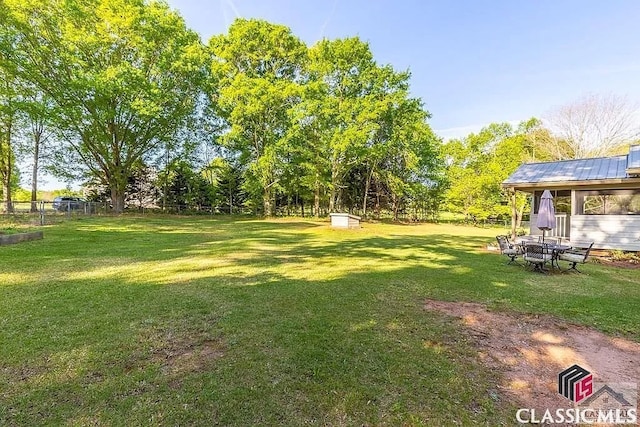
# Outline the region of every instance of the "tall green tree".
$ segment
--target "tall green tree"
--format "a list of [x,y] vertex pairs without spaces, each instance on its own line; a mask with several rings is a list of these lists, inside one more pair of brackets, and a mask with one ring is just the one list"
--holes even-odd
[[246,195],[243,187],[244,181],[242,168],[236,160],[222,157],[219,157],[212,160],[202,171],[203,175],[213,188],[216,206],[222,211],[231,214],[240,210],[246,199]]
[[51,117],[56,114],[52,111],[54,105],[47,96],[32,85],[24,85],[20,88],[22,93],[19,105],[21,112],[18,122],[22,128],[21,136],[18,141],[18,155],[25,162],[27,158],[31,158],[31,212],[38,212],[38,185],[41,170],[49,164],[49,152],[56,134],[55,124]]
[[210,40],[209,45],[213,58],[212,65],[213,77],[218,83],[218,89],[210,94],[215,109],[227,123],[226,131],[220,140],[225,147],[240,154],[241,161],[248,165],[246,176],[246,188],[254,194],[261,191],[264,214],[268,216],[274,213],[275,194],[280,182],[282,167],[282,156],[290,123],[288,116],[288,110],[300,100],[298,81],[306,53],[306,46],[285,26],[271,24],[265,21],[237,19],[231,26],[227,34],[214,37]]
[[197,171],[187,162],[183,160],[178,160],[169,165],[169,169],[167,173],[159,173],[159,183],[158,188],[162,188],[163,193],[163,199],[167,201],[169,209],[186,210],[200,210],[204,208],[211,208],[214,203],[214,190],[203,174]]
[[[501,184],[522,162],[533,160],[539,128],[536,121],[523,122],[516,130],[509,123],[494,123],[484,128],[477,134],[473,133],[463,138],[450,141],[444,146],[447,156],[447,178],[450,185],[446,195],[446,201],[450,210],[462,213],[469,217],[480,219],[485,219],[491,216],[509,216],[512,212],[508,196]],[[520,218],[524,209],[525,197],[521,195],[518,200]]]
[[17,126],[18,110],[17,106],[18,102],[16,90],[16,78],[6,70],[0,69],[0,188],[1,194],[4,200],[4,210],[8,212],[13,212],[12,199],[12,193],[13,183],[16,171],[15,166],[16,161],[13,140],[14,142]]
[[409,97],[409,73],[395,73],[389,66],[379,69],[379,85],[382,97],[377,101],[379,127],[374,137],[366,146],[361,158],[368,169],[364,195],[362,213],[366,215],[369,180],[374,178],[382,182],[388,191],[394,219],[398,220],[398,213],[415,188],[415,184],[432,185],[441,167],[439,152],[439,140],[426,122],[431,115],[424,109],[421,100]]
[[[345,208],[353,209],[362,206],[361,214],[366,215],[371,184],[376,182],[379,189],[384,187],[395,204],[394,210],[397,215],[401,200],[420,167],[437,158],[431,150],[436,139],[426,122],[429,116],[418,99],[409,97],[409,72],[397,72],[390,66],[379,66],[374,60],[368,45],[357,38],[323,40],[310,49],[302,101],[291,114],[294,126],[292,135],[300,153],[299,158],[303,159],[301,172],[306,171],[306,186],[313,191],[316,214],[320,211],[321,194],[328,192],[328,211]],[[420,155],[429,160],[422,163]]]
[[204,73],[204,50],[196,33],[187,29],[182,18],[163,2],[137,0],[3,0],[7,15],[5,23],[16,34],[14,50],[4,53],[1,66],[9,67],[20,78],[37,87],[55,103],[57,114],[56,119],[76,160],[87,172],[109,188],[113,207],[117,213],[123,210],[127,183],[136,162],[164,147],[174,136],[175,131],[193,111]]
[[[377,103],[381,98],[379,91],[380,87],[376,85],[377,68],[368,44],[356,37],[336,40],[322,40],[310,49],[308,69],[310,84],[313,88],[305,101],[303,123],[313,128],[315,157],[325,158],[327,162],[318,162],[318,167],[328,166],[329,171],[317,170],[315,176],[319,179],[324,176],[329,176],[329,211],[335,211],[341,203],[340,198],[345,176],[358,161],[360,154],[375,135],[379,127],[378,117],[381,111]],[[317,181],[315,191],[318,192],[321,183]]]
[[126,190],[126,200],[127,206],[134,206],[141,210],[145,208],[155,207],[160,198],[160,189],[157,185],[158,181],[158,177],[157,170],[139,161],[135,166],[133,171],[129,178],[129,181]]
[[329,143],[331,134],[328,121],[321,115],[325,89],[322,81],[316,76],[312,77],[302,86],[302,101],[291,109],[289,113],[292,126],[288,135],[288,140],[289,151],[294,152],[296,164],[294,168],[300,173],[300,179],[298,184],[307,189],[313,194],[313,214],[319,218],[321,211],[321,206],[325,201],[325,196],[331,184],[331,160],[329,156],[330,150]]

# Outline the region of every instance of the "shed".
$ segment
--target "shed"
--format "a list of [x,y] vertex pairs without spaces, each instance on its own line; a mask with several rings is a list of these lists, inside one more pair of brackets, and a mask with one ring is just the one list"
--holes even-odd
[[503,187],[515,191],[530,193],[532,197],[532,208],[530,216],[530,234],[543,234],[535,226],[541,195],[546,188],[553,194],[557,214],[556,218],[557,226],[552,235],[566,238],[573,242],[594,242],[594,248],[640,251],[640,145],[630,146],[629,155],[523,164],[503,182]]
[[361,217],[354,215],[346,213],[330,213],[331,222],[331,226],[335,228],[360,228],[360,223]]

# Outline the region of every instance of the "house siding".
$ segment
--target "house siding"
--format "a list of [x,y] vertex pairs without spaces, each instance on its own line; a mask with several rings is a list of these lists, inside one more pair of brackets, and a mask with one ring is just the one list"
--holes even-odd
[[594,242],[594,248],[601,249],[612,249],[632,251],[640,251],[640,215],[576,215],[571,217],[571,227],[570,236],[572,243],[583,243]]

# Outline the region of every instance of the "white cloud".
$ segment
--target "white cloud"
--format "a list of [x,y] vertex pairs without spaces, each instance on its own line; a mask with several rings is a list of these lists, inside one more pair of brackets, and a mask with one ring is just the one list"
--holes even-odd
[[[477,133],[483,128],[487,126],[492,123],[486,123],[482,124],[475,124],[449,128],[441,129],[435,129],[434,132],[445,140],[460,138],[464,137],[472,133]],[[512,120],[506,122],[515,127],[523,120]],[[501,120],[500,123],[504,123]]]
[[433,131],[445,140],[459,138],[463,137],[473,132],[478,132],[484,125],[479,125],[469,125],[457,127],[442,129],[437,129]]

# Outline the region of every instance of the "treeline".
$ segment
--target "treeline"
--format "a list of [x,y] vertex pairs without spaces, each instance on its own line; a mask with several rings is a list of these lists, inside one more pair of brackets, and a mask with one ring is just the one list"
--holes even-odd
[[[85,196],[96,201],[108,200],[115,213],[129,208],[178,206],[232,213],[322,215],[334,211],[420,219],[435,218],[440,208],[478,219],[509,216],[511,207],[500,183],[524,161],[551,160],[616,153],[638,137],[635,111],[621,98],[591,96],[556,111],[547,125],[533,119],[514,127],[508,124],[493,124],[476,133],[444,143],[432,131],[422,101],[410,95],[410,74],[376,62],[368,45],[356,37],[322,41],[308,47],[286,27],[259,20],[236,19],[227,32],[204,43],[163,1],[127,0],[0,0],[0,190],[5,210],[12,210],[12,194],[21,184],[17,165],[30,164],[31,198],[36,200],[39,176],[43,169],[61,179],[84,183]],[[527,210],[527,196],[516,195],[519,217]]]
[[[510,196],[502,186],[502,182],[521,164],[525,162],[554,160],[550,150],[551,133],[536,118],[521,123],[516,127],[506,123],[493,123],[476,133],[472,133],[462,138],[450,140],[445,147],[446,176],[448,184],[444,197],[444,209],[450,212],[462,213],[468,220],[474,221],[490,219],[506,219],[512,217],[512,209]],[[517,222],[521,221],[524,214],[529,211],[529,196],[523,193],[516,194]]]
[[514,201],[516,226],[519,227],[525,213],[530,212],[530,194],[524,193],[508,194],[501,184],[523,163],[551,161],[627,154],[631,145],[639,142],[639,127],[635,117],[635,108],[623,98],[608,96],[601,97],[590,95],[550,113],[547,122],[554,123],[553,132],[541,121],[534,118],[520,123],[515,127],[508,123],[494,123],[464,137],[448,141],[442,148],[445,160],[445,174],[446,190],[443,196],[444,201],[442,208],[447,211],[463,214],[467,220],[506,219],[512,217]]
[[18,183],[17,162],[32,163],[31,180],[35,198],[39,173],[43,168],[58,177],[85,182],[87,191],[95,198],[107,197],[116,213],[130,206],[203,205],[230,212],[239,207],[268,216],[285,209],[319,215],[330,211],[391,212],[395,218],[403,212],[432,213],[438,209],[445,180],[439,140],[432,131],[421,100],[410,96],[410,74],[376,62],[368,45],[356,37],[321,41],[309,48],[286,27],[259,20],[236,20],[225,35],[214,36],[206,46],[164,2],[136,0],[0,0],[0,75],[0,177],[6,209],[11,209],[12,191]]

